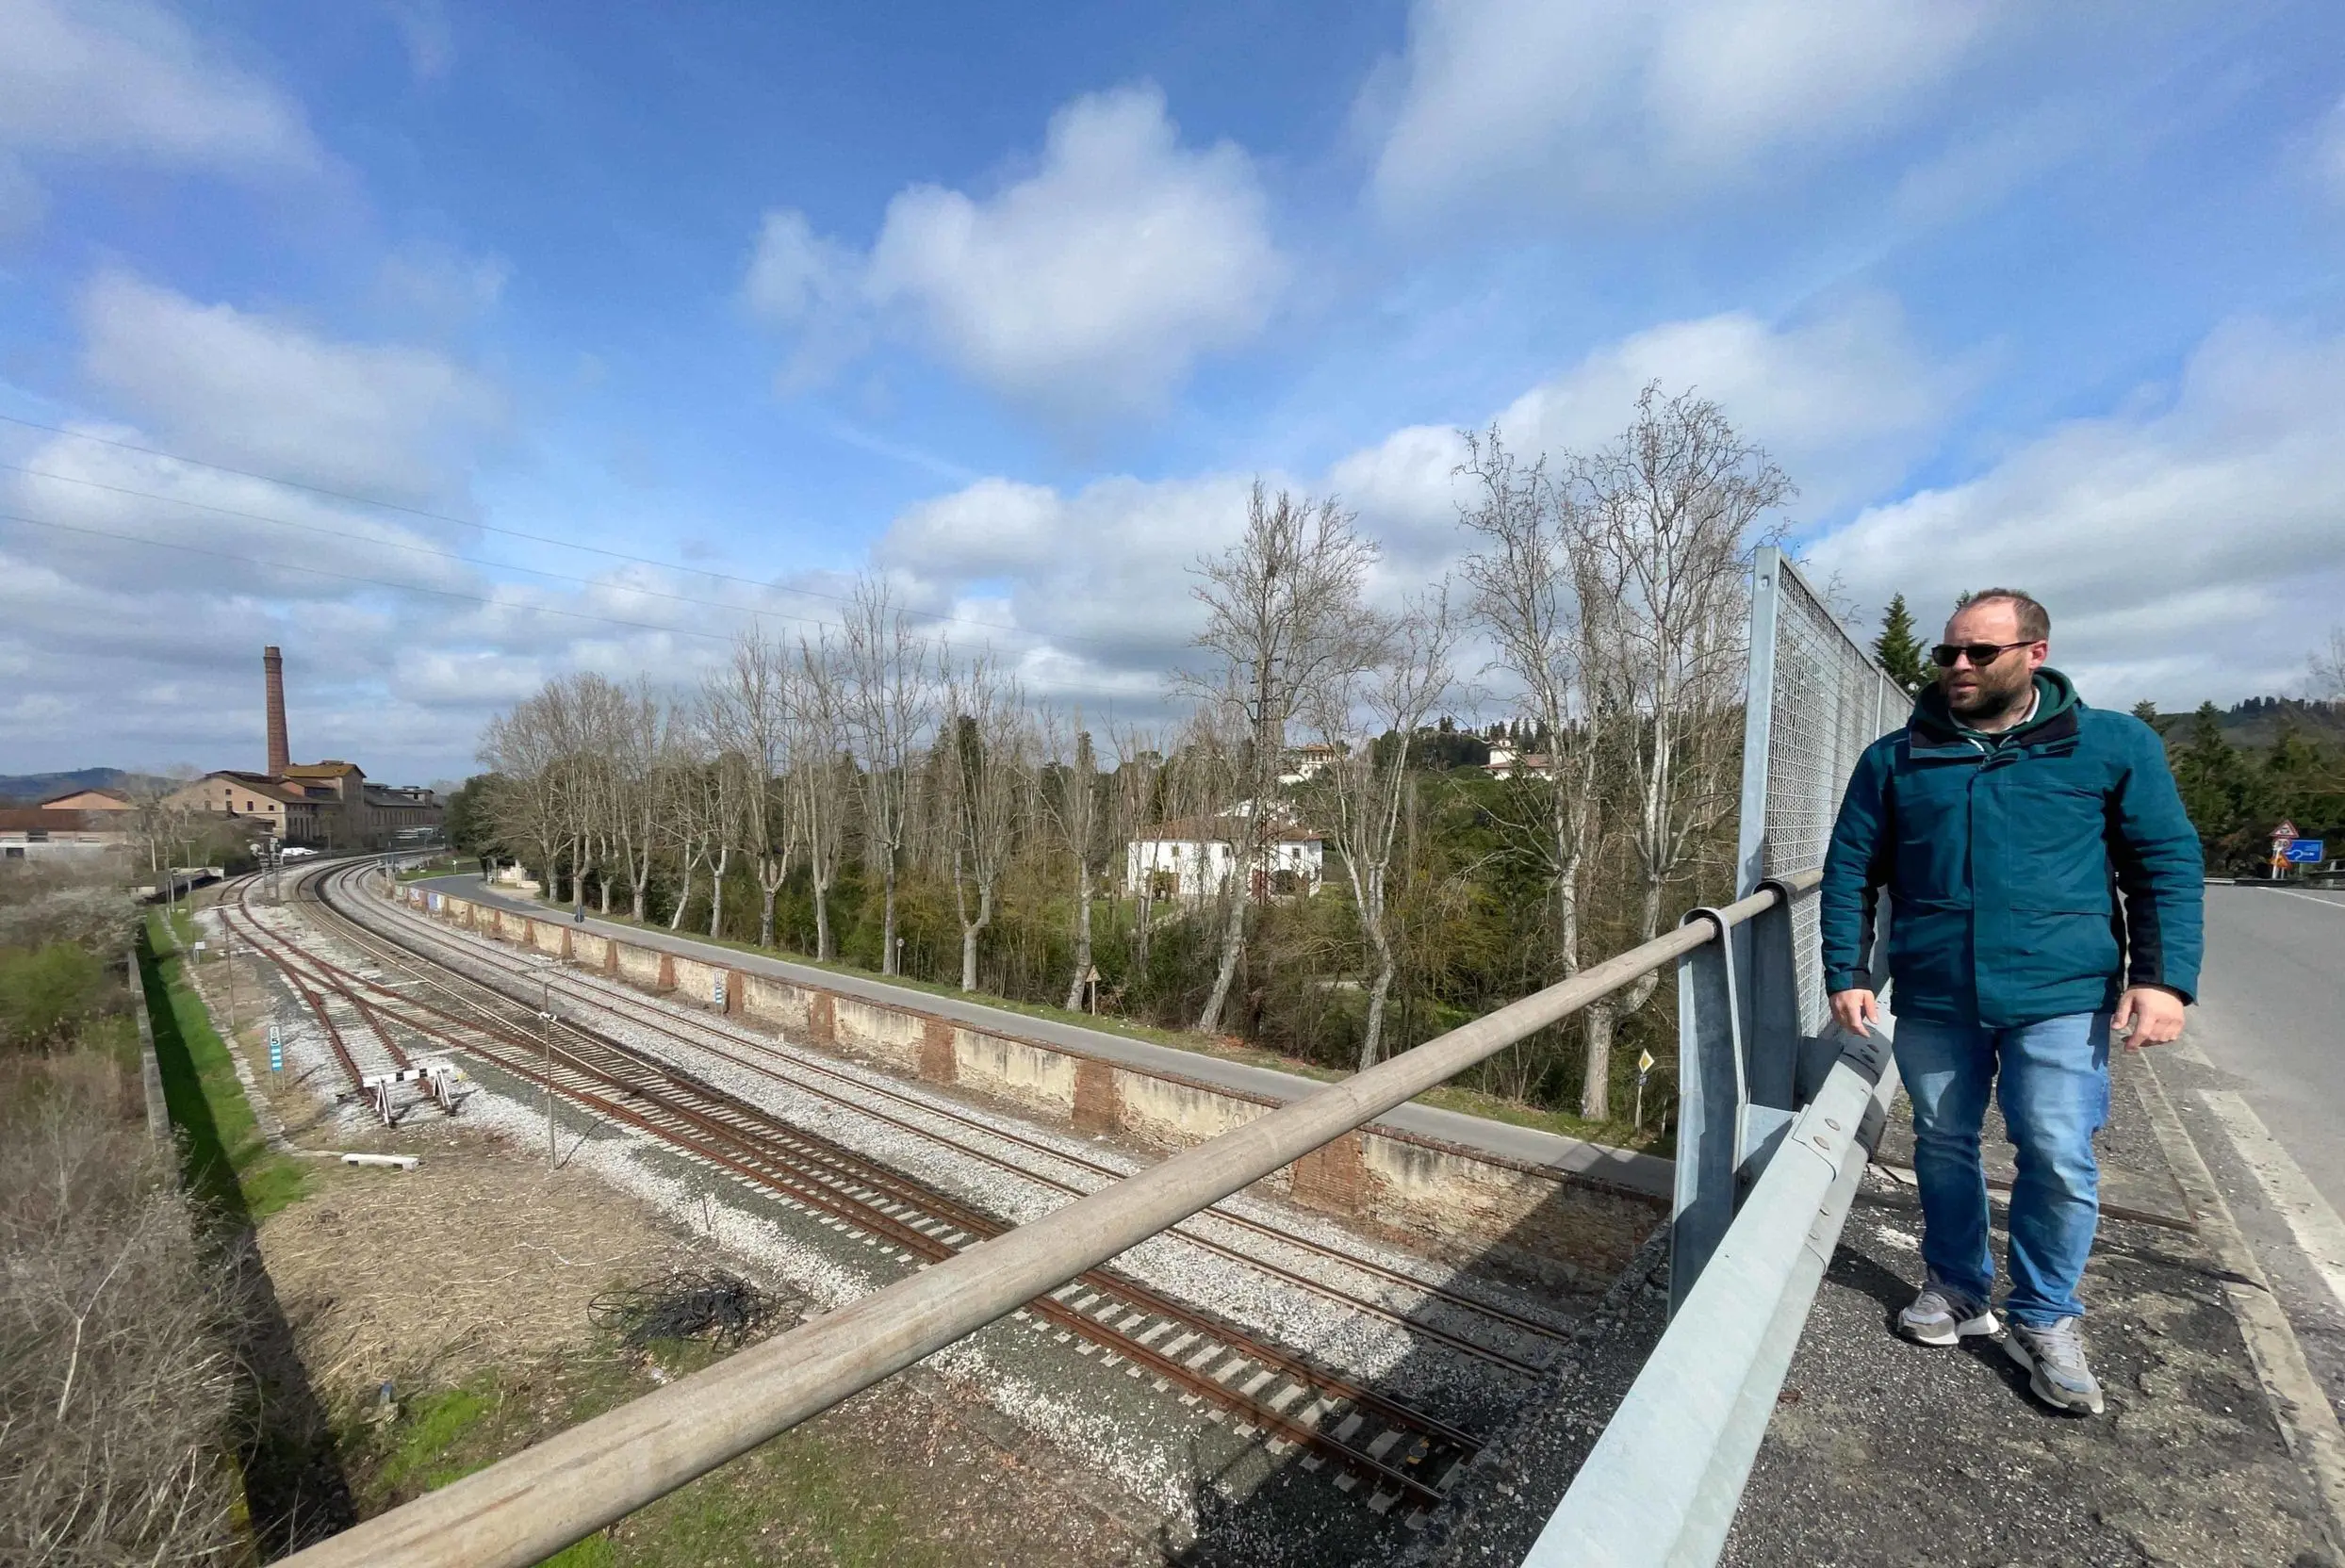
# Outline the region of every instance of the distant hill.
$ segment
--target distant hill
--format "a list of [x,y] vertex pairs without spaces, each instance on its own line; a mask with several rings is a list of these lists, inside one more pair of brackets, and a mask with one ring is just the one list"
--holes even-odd
[[65,772],[0,776],[0,805],[29,806],[74,790],[128,788],[147,776],[113,768],[97,767]]
[[[2284,719],[2305,738],[2331,749],[2345,748],[2345,704],[2308,701],[2304,699],[2267,696],[2245,699],[2222,711],[2221,727],[2223,738],[2241,750],[2261,750],[2272,744]],[[2172,749],[2188,743],[2196,732],[2194,713],[2160,713],[2155,724]]]

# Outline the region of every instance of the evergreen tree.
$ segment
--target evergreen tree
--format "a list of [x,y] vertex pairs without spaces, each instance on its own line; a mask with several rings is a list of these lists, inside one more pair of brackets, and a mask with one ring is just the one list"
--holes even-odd
[[2155,702],[2148,699],[2143,699],[2134,704],[2131,710],[2132,716],[2147,725],[2155,730],[2160,730],[2158,710]]
[[2272,821],[2256,825],[2267,828],[2284,818],[2295,823],[2302,836],[2327,839],[2345,827],[2345,773],[2335,759],[2302,731],[2284,711],[2271,748],[2261,760],[2259,803]]
[[2191,741],[2173,761],[2173,774],[2185,807],[2206,845],[2209,866],[2218,866],[2237,857],[2232,853],[2246,841],[2240,836],[2250,826],[2259,782],[2239,753],[2222,734],[2221,712],[2210,700],[2197,709]]
[[1894,596],[1882,618],[1882,629],[1872,647],[1884,668],[1909,693],[1917,692],[1931,679],[1924,659],[1924,648],[1916,637],[1912,619],[1901,593]]

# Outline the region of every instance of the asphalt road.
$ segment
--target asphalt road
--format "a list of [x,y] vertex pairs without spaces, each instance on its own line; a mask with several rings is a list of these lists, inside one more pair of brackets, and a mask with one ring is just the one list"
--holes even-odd
[[2345,892],[2271,890],[2217,885],[2206,888],[2207,952],[2199,1007],[2186,1038],[2212,1066],[2238,1083],[2238,1091],[2331,1206],[2345,1211]]

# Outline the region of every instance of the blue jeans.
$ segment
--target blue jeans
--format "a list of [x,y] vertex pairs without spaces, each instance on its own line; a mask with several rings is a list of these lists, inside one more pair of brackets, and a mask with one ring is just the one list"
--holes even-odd
[[2109,1014],[2077,1013],[2004,1029],[1900,1018],[1895,1023],[1894,1053],[1913,1111],[1915,1164],[1925,1221],[1923,1257],[1933,1281],[1982,1301],[1990,1300],[1994,1276],[1979,1135],[1991,1087],[1996,1093],[2018,1159],[2009,1209],[2010,1293],[2004,1308],[2009,1317],[2034,1328],[2083,1313],[2076,1290],[2098,1226],[2098,1172],[2092,1139],[2109,1114]]

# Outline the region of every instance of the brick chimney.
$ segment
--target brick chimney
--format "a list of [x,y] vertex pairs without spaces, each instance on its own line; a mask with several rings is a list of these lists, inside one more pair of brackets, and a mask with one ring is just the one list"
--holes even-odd
[[283,661],[279,647],[271,645],[264,648],[264,664],[266,683],[268,760],[266,772],[271,778],[282,776],[290,766],[283,678]]

